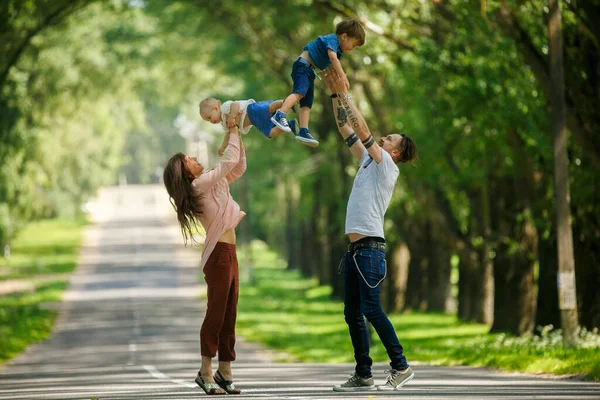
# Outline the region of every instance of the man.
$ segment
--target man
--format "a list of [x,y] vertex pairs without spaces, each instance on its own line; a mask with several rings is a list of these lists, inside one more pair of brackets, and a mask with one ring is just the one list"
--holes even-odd
[[377,387],[378,391],[396,391],[415,376],[407,362],[393,326],[381,308],[380,299],[380,285],[388,272],[385,258],[384,215],[390,202],[399,171],[396,164],[410,162],[417,158],[416,144],[407,136],[398,134],[387,135],[376,142],[337,73],[331,68],[322,75],[332,94],[334,113],[339,131],[359,165],[347,207],[345,230],[350,242],[349,249],[342,261],[344,269],[344,316],[348,325],[356,362],[355,372],[347,382],[333,387],[333,391],[353,391],[370,390],[375,388],[371,371],[372,361],[369,355],[369,339],[364,317],[372,324],[387,351],[391,367],[385,384]]

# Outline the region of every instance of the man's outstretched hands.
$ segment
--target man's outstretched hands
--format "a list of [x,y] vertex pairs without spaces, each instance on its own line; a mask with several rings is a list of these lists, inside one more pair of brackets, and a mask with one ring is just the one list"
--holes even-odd
[[320,73],[320,75],[328,88],[332,93],[345,94],[347,93],[347,78],[340,76],[336,70],[332,67],[330,67]]

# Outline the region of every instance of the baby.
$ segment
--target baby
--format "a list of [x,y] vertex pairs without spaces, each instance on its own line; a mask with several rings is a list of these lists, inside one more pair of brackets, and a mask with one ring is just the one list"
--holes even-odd
[[[206,98],[199,103],[199,112],[202,119],[213,124],[221,124],[227,132],[218,151],[219,156],[223,155],[227,147],[229,136],[228,128],[238,126],[240,133],[246,134],[253,125],[264,135],[268,138],[272,138],[280,135],[285,131],[278,127],[271,121],[271,117],[275,111],[281,107],[283,100],[256,101],[252,99],[236,101],[227,101],[223,104],[218,100],[214,98]],[[297,124],[295,120],[289,121],[289,132],[297,133]]]

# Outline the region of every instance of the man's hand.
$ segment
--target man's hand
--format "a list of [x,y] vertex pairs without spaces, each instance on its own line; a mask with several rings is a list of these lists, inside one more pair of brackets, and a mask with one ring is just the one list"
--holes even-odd
[[347,93],[349,86],[346,76],[341,76],[333,67],[329,67],[321,75],[324,81],[328,88],[332,93],[345,94]]
[[332,76],[331,72],[335,70],[331,67],[319,72],[319,74],[322,79],[322,80],[326,85],[328,89],[331,93],[336,93],[334,85],[333,84]]

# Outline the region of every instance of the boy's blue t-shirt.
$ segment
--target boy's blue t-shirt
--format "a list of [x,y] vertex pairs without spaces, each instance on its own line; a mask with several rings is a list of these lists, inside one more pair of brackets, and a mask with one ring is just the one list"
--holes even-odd
[[322,70],[327,68],[331,63],[328,54],[328,49],[331,49],[336,52],[338,59],[340,59],[343,53],[340,47],[339,41],[335,33],[324,36],[320,36],[313,41],[308,43],[304,48],[304,50],[308,50],[309,55],[316,67]]

